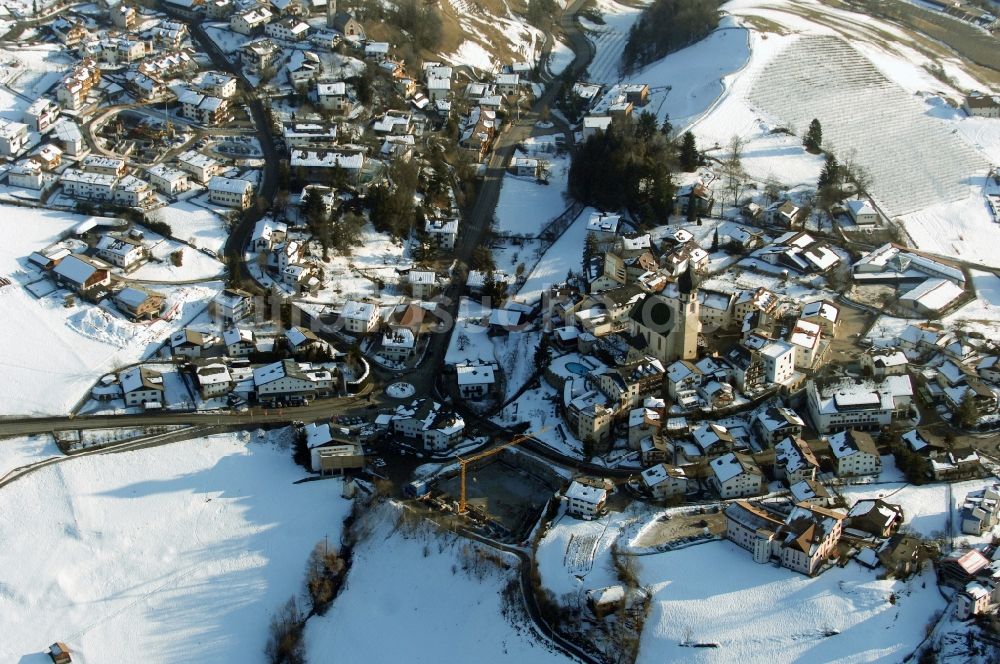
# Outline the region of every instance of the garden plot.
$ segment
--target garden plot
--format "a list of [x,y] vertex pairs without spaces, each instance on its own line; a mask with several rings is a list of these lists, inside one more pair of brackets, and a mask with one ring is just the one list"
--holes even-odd
[[458,312],[445,357],[445,364],[452,365],[464,362],[495,362],[495,349],[492,341],[488,334],[488,327],[483,324],[489,317],[491,309],[485,308],[478,302],[463,297],[459,304]]
[[988,163],[962,140],[952,135],[945,125],[928,117],[921,106],[901,88],[888,80],[871,62],[840,38],[827,36],[805,36],[794,41],[760,71],[750,93],[750,103],[800,131],[817,117],[823,124],[824,145],[843,155],[854,152],[858,162],[871,172],[873,194],[891,216],[912,213],[937,204],[957,201],[970,197],[969,176],[986,171]]
[[20,45],[15,49],[0,49],[0,81],[5,87],[0,90],[0,115],[8,119],[21,122],[24,109],[56,83],[75,60],[67,56],[64,48],[60,45]]
[[0,554],[0,621],[5,627],[0,646],[0,661],[42,661],[44,648],[56,638],[67,643],[82,662],[120,662],[135,659],[135,652],[147,652],[146,659],[158,662],[263,662],[267,627],[274,611],[302,589],[306,562],[314,546],[325,538],[338,543],[342,523],[351,505],[341,498],[340,480],[295,484],[305,473],[292,463],[287,434],[227,434],[122,454],[78,458],[43,469],[3,489],[0,496],[2,550]]
[[[127,276],[131,279],[164,283],[188,282],[218,278],[224,274],[226,268],[219,260],[177,241],[147,234],[147,245],[150,246],[151,260]],[[177,251],[181,251],[181,265],[175,265],[172,256]]]
[[904,512],[904,528],[926,538],[953,538],[977,544],[985,544],[991,541],[993,534],[990,530],[980,536],[962,534],[959,513],[968,493],[996,484],[996,478],[970,480],[950,484],[943,483],[923,485],[891,484],[874,487],[847,487],[840,491],[852,506],[858,500],[869,498],[881,498],[887,502],[900,505]]
[[[936,612],[945,609],[945,602],[938,593],[932,571],[905,581],[879,580],[876,573],[852,563],[845,568],[834,568],[812,578],[775,566],[754,563],[750,553],[728,542],[712,542],[664,554],[644,556],[639,559],[641,583],[653,587],[653,608],[642,635],[639,662],[683,661],[688,662],[740,661],[746,664],[800,661],[901,662],[923,641],[925,627]],[[685,642],[718,644],[715,648],[684,647]]]

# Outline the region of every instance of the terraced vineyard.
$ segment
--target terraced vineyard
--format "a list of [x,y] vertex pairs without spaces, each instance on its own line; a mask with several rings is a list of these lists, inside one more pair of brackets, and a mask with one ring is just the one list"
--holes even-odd
[[802,132],[814,117],[822,122],[824,146],[842,157],[853,150],[859,163],[869,170],[873,179],[872,194],[890,215],[904,215],[936,204],[964,199],[970,195],[970,179],[985,174],[989,164],[941,122],[926,115],[921,104],[877,70],[873,64],[840,38],[829,36],[808,36],[796,40],[761,70],[751,87],[750,103],[780,121]]

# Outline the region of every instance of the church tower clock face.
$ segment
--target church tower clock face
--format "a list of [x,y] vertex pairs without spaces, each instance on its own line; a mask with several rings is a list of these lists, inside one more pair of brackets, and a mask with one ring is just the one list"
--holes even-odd
[[652,330],[660,334],[664,334],[670,330],[674,325],[675,313],[674,308],[666,300],[655,297],[647,300],[646,306],[642,312],[644,320],[644,324]]

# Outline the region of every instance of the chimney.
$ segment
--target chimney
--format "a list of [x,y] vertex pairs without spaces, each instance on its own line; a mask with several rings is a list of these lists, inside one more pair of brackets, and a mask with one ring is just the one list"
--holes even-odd
[[334,28],[334,18],[336,14],[336,0],[327,0],[327,28]]

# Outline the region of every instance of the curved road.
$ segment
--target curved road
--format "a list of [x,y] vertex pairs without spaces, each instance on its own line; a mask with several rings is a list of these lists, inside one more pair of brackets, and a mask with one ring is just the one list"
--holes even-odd
[[[244,75],[241,68],[233,63],[229,58],[206,33],[199,19],[189,19],[174,12],[161,1],[160,8],[174,19],[186,24],[192,37],[212,61],[214,67],[235,77],[239,83],[243,97],[249,110],[263,154],[264,166],[256,195],[264,199],[268,204],[272,203],[276,194],[279,156],[276,149],[271,131],[269,116],[256,92],[256,87]],[[253,205],[242,215],[241,220],[231,231],[225,247],[225,254],[230,270],[238,269],[248,290],[258,290],[245,265],[244,251],[256,222],[264,216],[264,211]]]

